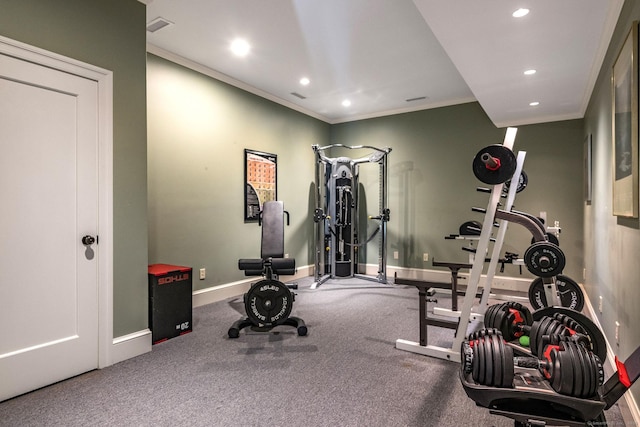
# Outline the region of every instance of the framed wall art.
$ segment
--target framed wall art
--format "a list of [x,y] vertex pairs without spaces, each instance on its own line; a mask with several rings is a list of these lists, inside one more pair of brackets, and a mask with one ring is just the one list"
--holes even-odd
[[244,217],[245,221],[257,221],[264,202],[277,200],[277,155],[246,149],[245,150],[244,160],[245,174],[244,211]]
[[612,73],[612,99],[613,187],[613,215],[634,218],[638,218],[638,58],[638,21],[632,24],[631,29],[614,63]]

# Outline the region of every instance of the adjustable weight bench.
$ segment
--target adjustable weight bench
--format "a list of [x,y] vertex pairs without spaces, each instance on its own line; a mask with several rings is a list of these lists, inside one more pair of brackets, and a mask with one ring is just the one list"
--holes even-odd
[[[247,317],[236,321],[227,332],[230,339],[239,337],[240,330],[250,326],[263,331],[268,331],[279,325],[286,325],[295,327],[299,336],[307,335],[307,328],[303,320],[297,317],[290,316],[295,295],[291,292],[290,287],[278,280],[279,275],[295,275],[295,258],[284,258],[284,214],[289,225],[289,214],[284,210],[282,201],[270,201],[264,203],[263,208],[259,216],[259,223],[262,227],[261,252],[261,259],[239,259],[238,264],[239,269],[244,271],[246,276],[262,276],[263,279],[253,284],[249,290],[244,296],[244,303]],[[298,288],[294,284],[291,288]]]

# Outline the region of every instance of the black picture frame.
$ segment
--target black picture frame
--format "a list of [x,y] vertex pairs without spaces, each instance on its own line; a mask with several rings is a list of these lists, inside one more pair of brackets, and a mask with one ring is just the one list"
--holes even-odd
[[257,221],[264,202],[277,200],[277,155],[273,154],[249,149],[244,149],[244,174],[245,178],[244,193],[244,220],[247,222],[253,222]]

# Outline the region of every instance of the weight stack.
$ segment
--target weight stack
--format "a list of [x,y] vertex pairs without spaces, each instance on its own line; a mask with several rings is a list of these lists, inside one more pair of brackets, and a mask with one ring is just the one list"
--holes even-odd
[[148,265],[149,291],[149,327],[152,332],[152,343],[156,344],[192,331],[192,268],[181,266],[162,264]]
[[351,261],[336,261],[335,266],[336,271],[335,272],[335,276],[338,277],[349,277],[353,274],[352,273],[351,269],[352,263]]

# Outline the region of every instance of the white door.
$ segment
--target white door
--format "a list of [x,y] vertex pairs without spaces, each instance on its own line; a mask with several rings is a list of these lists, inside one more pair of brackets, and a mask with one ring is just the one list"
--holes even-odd
[[81,240],[84,235],[96,237],[98,226],[98,82],[8,56],[0,53],[0,401],[99,367],[98,365],[98,244],[84,245]]

